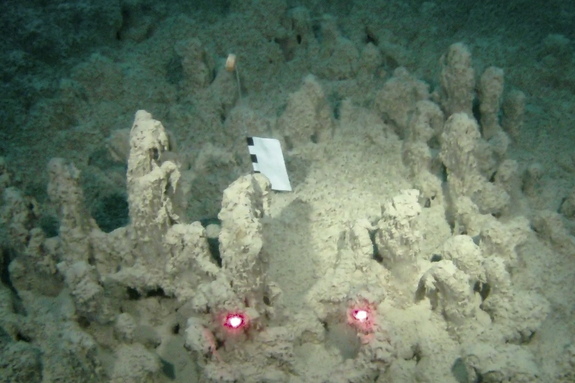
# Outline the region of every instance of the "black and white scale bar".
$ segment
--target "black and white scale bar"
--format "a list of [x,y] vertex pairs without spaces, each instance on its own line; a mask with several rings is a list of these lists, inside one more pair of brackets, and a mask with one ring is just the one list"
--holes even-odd
[[292,191],[280,143],[277,139],[254,137],[247,137],[247,142],[253,168],[254,172],[263,174],[269,179],[273,190],[284,191]]

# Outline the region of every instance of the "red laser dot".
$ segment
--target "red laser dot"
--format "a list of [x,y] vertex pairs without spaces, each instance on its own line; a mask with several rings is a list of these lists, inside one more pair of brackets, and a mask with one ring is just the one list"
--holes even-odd
[[360,322],[365,322],[368,318],[368,314],[367,310],[361,309],[355,309],[352,314],[355,319]]
[[238,329],[244,326],[246,322],[245,318],[242,314],[236,313],[232,313],[227,315],[224,322],[224,326],[233,329]]
[[353,306],[348,308],[347,313],[347,318],[348,324],[352,326],[357,330],[362,333],[369,333],[373,331],[374,321],[374,314],[373,310],[369,304],[362,306]]

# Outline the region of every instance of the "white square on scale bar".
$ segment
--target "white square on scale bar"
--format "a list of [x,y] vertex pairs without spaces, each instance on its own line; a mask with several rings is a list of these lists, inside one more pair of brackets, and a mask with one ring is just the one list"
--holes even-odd
[[279,140],[270,138],[247,137],[249,152],[251,156],[252,164],[254,171],[261,173],[269,179],[273,190],[282,191],[292,191],[281,147]]

